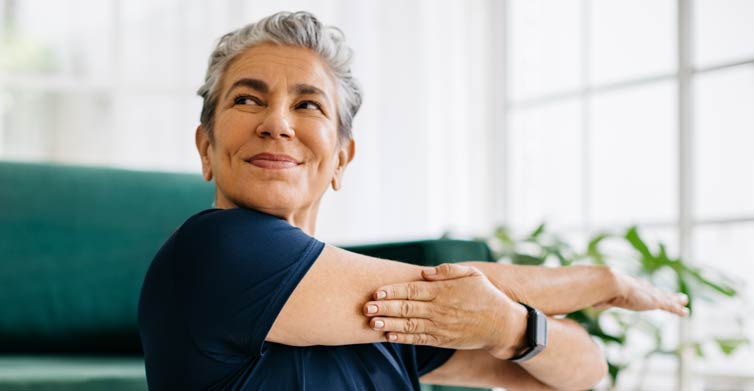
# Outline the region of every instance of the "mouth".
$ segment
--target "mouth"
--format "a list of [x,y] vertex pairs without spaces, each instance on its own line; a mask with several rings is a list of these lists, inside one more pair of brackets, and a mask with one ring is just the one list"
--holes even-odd
[[246,162],[251,164],[257,167],[269,169],[286,169],[293,168],[303,163],[288,155],[284,154],[260,153],[246,159]]

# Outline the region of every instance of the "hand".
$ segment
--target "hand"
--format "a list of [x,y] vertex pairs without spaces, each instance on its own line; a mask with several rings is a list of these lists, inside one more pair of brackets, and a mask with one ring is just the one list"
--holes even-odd
[[481,271],[469,266],[444,264],[431,269],[425,269],[422,274],[426,281],[419,281],[392,285],[379,288],[373,295],[374,301],[367,302],[363,307],[364,314],[370,318],[370,327],[379,331],[384,331],[389,342],[419,345],[428,345],[458,349],[485,349],[498,358],[511,358],[517,351],[525,333],[527,313],[524,307],[510,299],[493,285]]
[[681,316],[686,316],[690,313],[686,306],[688,303],[688,297],[682,293],[674,293],[663,290],[652,285],[648,282],[631,276],[620,273],[615,273],[619,293],[611,299],[601,303],[596,304],[594,307],[600,309],[612,307],[618,307],[634,311],[663,310]]

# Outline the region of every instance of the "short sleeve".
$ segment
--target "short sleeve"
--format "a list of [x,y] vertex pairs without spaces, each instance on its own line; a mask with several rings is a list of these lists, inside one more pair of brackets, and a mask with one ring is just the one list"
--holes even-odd
[[250,355],[256,356],[262,352],[265,338],[286,301],[323,249],[324,244],[278,217],[248,209],[207,210],[188,220],[179,230],[176,240],[176,279],[182,288],[191,337],[203,353],[222,361],[235,361]]
[[429,346],[421,346],[415,346],[416,365],[418,377],[424,376],[424,375],[429,373],[438,368],[447,362],[456,350]]

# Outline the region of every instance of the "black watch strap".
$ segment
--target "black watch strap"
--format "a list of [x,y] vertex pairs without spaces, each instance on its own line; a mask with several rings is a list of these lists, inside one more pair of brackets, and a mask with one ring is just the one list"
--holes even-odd
[[541,352],[547,346],[547,318],[542,312],[524,303],[519,303],[527,309],[527,324],[525,337],[526,347],[520,353],[509,359],[510,361],[518,363],[526,361],[532,358]]

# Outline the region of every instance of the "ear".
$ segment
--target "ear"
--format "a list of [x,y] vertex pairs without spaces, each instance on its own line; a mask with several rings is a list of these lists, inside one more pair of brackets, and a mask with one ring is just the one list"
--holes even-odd
[[207,181],[211,181],[213,177],[211,167],[211,162],[209,152],[211,145],[208,133],[200,124],[196,130],[195,137],[196,147],[200,155],[202,166],[202,172],[203,178]]
[[341,186],[344,173],[347,166],[352,160],[355,154],[355,142],[352,138],[345,142],[344,142],[338,151],[337,156],[337,164],[331,183],[333,190],[338,191]]

